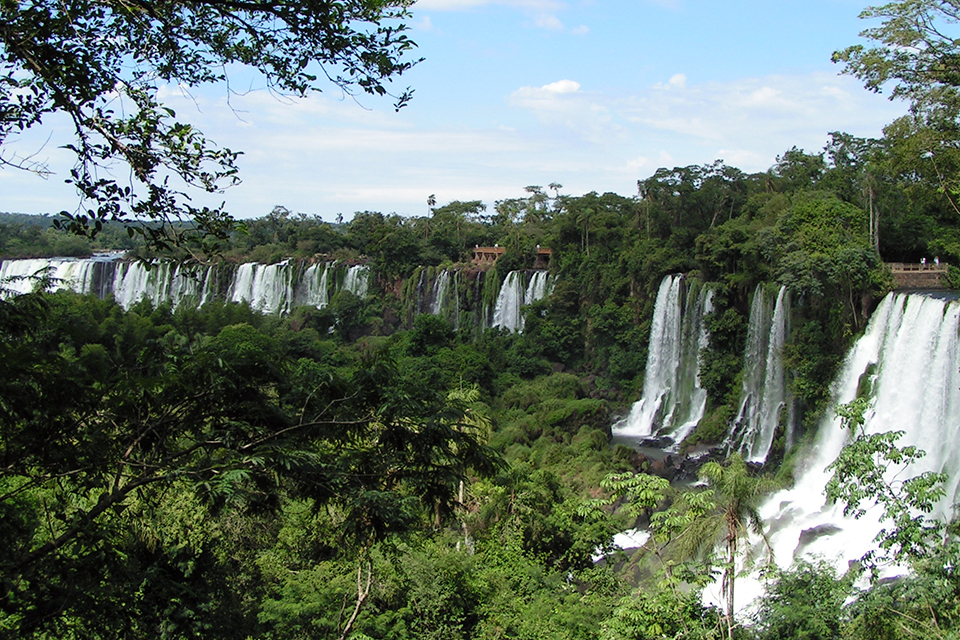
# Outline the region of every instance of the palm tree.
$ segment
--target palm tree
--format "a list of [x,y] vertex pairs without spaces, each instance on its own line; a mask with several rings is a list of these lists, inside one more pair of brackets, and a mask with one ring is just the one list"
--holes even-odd
[[728,460],[726,466],[716,462],[707,463],[700,470],[701,478],[706,479],[714,493],[718,506],[717,510],[709,516],[710,520],[701,531],[713,533],[702,538],[702,544],[715,544],[718,538],[722,538],[726,549],[722,587],[726,606],[726,620],[728,637],[732,638],[736,568],[736,561],[739,554],[742,540],[746,539],[751,531],[764,539],[763,524],[758,511],[760,498],[777,487],[773,481],[765,478],[752,476],[740,453],[735,453]]

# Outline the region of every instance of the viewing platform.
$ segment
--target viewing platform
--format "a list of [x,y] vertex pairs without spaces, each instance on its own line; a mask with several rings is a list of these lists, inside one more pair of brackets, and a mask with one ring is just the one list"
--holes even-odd
[[897,289],[945,289],[949,288],[947,277],[948,263],[939,263],[884,263],[891,272]]
[[[506,252],[505,248],[496,245],[493,247],[482,247],[478,246],[473,249],[473,254],[472,263],[476,265],[493,265],[499,257]],[[532,268],[537,269],[547,269],[552,255],[552,250],[547,248],[543,248],[538,245],[536,251],[535,263]]]

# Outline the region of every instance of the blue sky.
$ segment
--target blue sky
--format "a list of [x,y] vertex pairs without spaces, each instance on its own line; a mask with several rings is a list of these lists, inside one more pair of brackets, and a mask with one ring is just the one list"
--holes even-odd
[[[492,207],[497,199],[523,196],[525,185],[563,184],[562,193],[577,195],[592,191],[634,195],[637,180],[650,176],[658,167],[704,164],[720,159],[747,172],[767,170],[781,153],[794,146],[815,152],[823,148],[829,131],[841,130],[860,136],[880,136],[882,127],[906,111],[904,105],[865,91],[856,79],[843,76],[829,58],[834,50],[859,42],[858,32],[870,25],[857,17],[866,4],[855,0],[753,0],[734,2],[692,0],[419,0],[413,7],[409,33],[424,60],[395,84],[398,91],[409,85],[415,90],[413,101],[397,114],[387,99],[342,96],[333,86],[304,100],[284,99],[259,88],[263,83],[238,71],[230,86],[244,94],[229,96],[225,86],[205,87],[188,95],[174,86],[163,89],[166,102],[220,145],[245,151],[239,162],[243,183],[218,196],[238,218],[260,217],[278,205],[331,220],[363,210],[424,216],[431,193],[441,202],[480,199]],[[0,168],[0,210],[36,213],[75,209],[76,197],[62,181],[70,167],[57,145],[68,142],[54,120],[45,129],[15,142],[20,153],[38,151],[59,174],[46,180]]]

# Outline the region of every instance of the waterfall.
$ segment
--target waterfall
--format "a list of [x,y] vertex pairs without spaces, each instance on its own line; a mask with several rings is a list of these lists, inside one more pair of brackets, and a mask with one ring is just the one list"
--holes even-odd
[[542,299],[548,295],[550,280],[548,271],[536,271],[532,276],[526,290],[524,298],[524,304],[530,304]]
[[155,306],[168,302],[175,308],[189,298],[198,307],[210,296],[211,268],[201,268],[193,271],[183,270],[177,265],[167,262],[154,262],[148,270],[144,264],[137,262],[119,263],[114,273],[111,291],[118,304],[128,310],[132,305],[145,299],[149,301]]
[[302,289],[302,295],[298,302],[303,305],[319,308],[324,308],[329,304],[328,295],[329,272],[333,263],[324,263],[322,264],[312,264],[304,270],[303,276],[301,281]]
[[447,291],[449,286],[450,272],[445,270],[438,275],[433,289],[433,293],[429,312],[433,315],[441,315],[443,310],[443,305],[446,299]]
[[272,265],[265,265],[254,263],[246,263],[239,266],[228,297],[233,302],[248,302],[252,308],[263,313],[288,313],[293,305],[294,291],[290,267],[286,260]]
[[[945,496],[934,515],[948,520],[952,515],[960,472],[960,302],[919,294],[890,294],[881,302],[863,334],[850,351],[832,388],[832,404],[819,428],[816,441],[797,470],[795,485],[768,498],[760,509],[778,565],[787,566],[796,558],[817,556],[833,561],[840,572],[846,571],[848,562],[858,559],[874,545],[873,540],[880,528],[876,508],[857,520],[843,516],[841,505],[825,503],[824,488],[831,474],[827,470],[850,437],[833,413],[835,407],[853,400],[867,387],[871,406],[865,415],[867,433],[904,431],[898,446],[916,446],[928,454],[897,477],[902,480],[926,471],[943,471],[949,476]],[[757,579],[737,580],[738,609],[762,594],[762,583]]]
[[459,330],[460,318],[460,302],[459,275],[458,271],[444,270],[437,275],[433,288],[429,313],[441,316],[452,322],[455,330]]
[[524,301],[523,273],[519,271],[510,271],[501,287],[496,303],[493,317],[492,326],[506,329],[512,332],[518,331],[521,327],[522,318],[520,313],[520,309]]
[[781,415],[787,407],[786,380],[782,357],[783,348],[788,332],[789,310],[789,297],[785,287],[780,287],[774,304],[766,294],[765,287],[761,284],[756,289],[751,307],[744,361],[745,374],[743,379],[739,412],[732,426],[726,444],[729,449],[738,449],[747,461],[761,463],[765,462],[773,442],[776,431],[781,422]]
[[706,404],[706,393],[699,384],[700,351],[707,345],[708,337],[703,318],[713,310],[713,293],[708,287],[702,287],[697,295],[685,290],[685,281],[683,275],[669,275],[662,279],[655,305],[642,398],[634,404],[628,417],[612,427],[614,435],[628,438],[669,437],[676,448],[694,428],[703,416]]
[[[335,262],[308,264],[292,260],[270,265],[251,263],[182,268],[174,262],[156,261],[147,267],[143,263],[124,261],[122,251],[88,258],[62,258],[0,261],[0,295],[27,293],[35,287],[34,273],[46,269],[53,280],[52,289],[67,289],[104,298],[112,296],[126,309],[145,299],[154,305],[169,303],[175,307],[184,304],[201,306],[213,299],[247,303],[262,313],[288,314],[297,306],[327,307],[334,292],[345,290],[365,299],[371,285],[371,271],[368,265],[351,266]],[[462,283],[463,273],[457,269],[439,270],[430,278],[433,269],[420,269],[414,313],[431,313],[449,319],[459,331],[463,322],[480,331],[490,326],[500,326],[512,331],[522,331],[523,323],[520,307],[549,295],[553,282],[547,270],[519,271],[509,275],[503,287],[499,287],[494,272],[486,279],[483,272],[467,272],[467,281]],[[494,306],[486,302],[491,294],[497,295],[497,324],[493,324]],[[14,278],[3,285],[3,278]]]
[[34,277],[45,271],[52,280],[52,290],[70,289],[79,293],[94,292],[94,282],[97,266],[105,260],[62,258],[53,259],[39,259],[7,260],[0,263],[0,287],[10,294],[22,294],[32,292],[36,283]]
[[365,298],[367,294],[369,282],[369,268],[365,265],[356,265],[350,267],[344,279],[343,289],[349,291],[360,298]]
[[524,288],[524,271],[513,271],[509,272],[500,289],[494,310],[491,326],[495,327],[504,328],[512,332],[520,332],[523,328],[522,306],[541,300],[549,294],[550,288],[550,281],[549,272],[544,270],[538,270],[533,273],[527,286]]

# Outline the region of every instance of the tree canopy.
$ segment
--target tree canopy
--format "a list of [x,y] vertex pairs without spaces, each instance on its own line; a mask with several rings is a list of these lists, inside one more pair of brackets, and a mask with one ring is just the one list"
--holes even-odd
[[[415,46],[404,34],[407,0],[327,0],[156,2],[140,0],[121,2],[26,0],[0,3],[0,165],[46,173],[47,167],[9,148],[20,133],[43,126],[52,114],[64,114],[72,124],[74,142],[67,146],[77,159],[68,181],[76,186],[81,202],[75,211],[63,213],[74,232],[96,234],[106,220],[123,220],[160,247],[179,235],[197,239],[221,237],[231,221],[223,206],[211,208],[191,205],[190,192],[217,192],[239,180],[236,162],[239,151],[217,146],[161,102],[160,88],[172,85],[187,88],[229,80],[230,70],[241,64],[262,74],[269,89],[300,96],[319,89],[323,77],[345,93],[387,94],[387,83],[416,63],[403,57]],[[410,89],[395,95],[398,110],[411,98]],[[182,219],[190,220],[189,233],[169,223]]]

